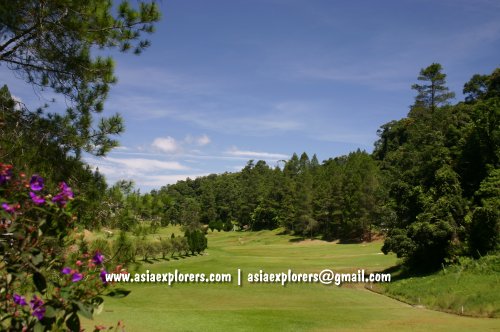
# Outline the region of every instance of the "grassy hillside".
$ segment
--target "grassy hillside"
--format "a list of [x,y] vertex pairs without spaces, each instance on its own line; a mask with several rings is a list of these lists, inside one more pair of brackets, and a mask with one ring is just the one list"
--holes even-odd
[[[328,286],[317,284],[289,284],[285,287],[278,285],[244,283],[241,288],[234,284],[176,284],[171,287],[164,284],[136,284],[124,285],[133,292],[125,299],[106,299],[104,311],[93,322],[85,321],[85,326],[89,329],[98,324],[112,325],[123,319],[128,331],[346,331],[367,330],[371,331],[388,330],[433,331],[451,330],[458,331],[484,331],[493,330],[499,326],[499,320],[463,317],[414,307],[367,290],[360,285]],[[277,236],[275,231],[264,231],[253,233],[209,233],[209,248],[206,255],[142,265],[141,269],[157,273],[169,272],[178,269],[182,272],[231,273],[236,277],[236,269],[241,268],[244,274],[257,272],[261,269],[278,272],[291,269],[297,272],[318,272],[326,268],[338,271],[350,271],[362,268],[372,271],[379,271],[394,265],[397,258],[380,254],[381,241],[368,244],[337,244],[314,240],[298,242],[286,235]]]
[[500,256],[485,256],[479,260],[465,259],[459,264],[448,267],[432,275],[399,279],[378,288],[388,295],[406,302],[463,315],[490,317],[500,317]]

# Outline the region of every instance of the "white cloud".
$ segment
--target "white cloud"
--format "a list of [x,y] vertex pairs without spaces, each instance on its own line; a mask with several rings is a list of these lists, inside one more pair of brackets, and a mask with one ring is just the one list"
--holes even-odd
[[179,146],[175,139],[169,136],[164,138],[163,137],[159,137],[154,140],[152,144],[152,147],[163,152],[168,153],[174,153],[178,151],[180,147]]
[[135,158],[117,158],[105,157],[104,160],[112,163],[124,166],[129,170],[134,173],[137,171],[144,171],[171,170],[185,170],[189,168],[182,165],[178,162],[174,161],[162,161],[153,159]]
[[211,139],[206,135],[202,135],[196,139],[197,144],[201,146],[204,146],[210,143],[211,143]]
[[227,154],[234,156],[240,157],[257,158],[268,159],[272,160],[285,159],[289,159],[289,155],[274,153],[251,151],[240,150],[235,147],[232,147],[231,149],[227,151]]
[[119,180],[132,180],[139,188],[148,190],[166,185],[175,183],[180,180],[184,180],[189,177],[193,179],[197,177],[207,175],[204,173],[186,173],[190,168],[183,165],[176,161],[164,161],[155,159],[137,158],[118,158],[110,157],[98,158],[88,156],[87,161],[93,169],[98,168],[100,173],[106,176],[108,183],[111,184]]

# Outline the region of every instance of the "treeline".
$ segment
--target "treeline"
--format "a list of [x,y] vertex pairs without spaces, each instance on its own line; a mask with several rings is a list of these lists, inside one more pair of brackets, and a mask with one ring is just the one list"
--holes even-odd
[[227,231],[235,229],[254,231],[282,227],[286,231],[299,236],[310,237],[321,236],[327,240],[339,239],[347,241],[369,239],[374,227],[379,227],[391,213],[384,204],[386,200],[386,193],[383,188],[381,174],[373,158],[367,153],[359,150],[348,155],[328,160],[320,164],[315,154],[311,159],[304,152],[300,157],[295,154],[281,167],[271,167],[263,161],[249,161],[241,172],[207,176],[191,180],[181,181],[144,195],[136,191],[131,191],[131,183],[121,182],[109,189],[110,209],[105,209],[113,215],[104,215],[101,220],[119,228],[126,229],[143,220],[164,226],[169,224],[180,225],[205,224],[212,230]]

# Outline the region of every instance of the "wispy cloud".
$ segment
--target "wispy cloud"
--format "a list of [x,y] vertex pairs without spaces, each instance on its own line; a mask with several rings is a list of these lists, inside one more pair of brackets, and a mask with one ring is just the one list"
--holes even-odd
[[206,172],[193,170],[177,161],[166,161],[148,158],[129,158],[107,157],[99,158],[88,156],[86,159],[93,169],[99,169],[100,173],[105,175],[108,183],[112,184],[119,180],[133,180],[136,185],[140,188],[147,189],[159,188],[164,185],[174,183],[180,180],[184,180],[187,178],[195,178],[201,176],[207,175]]
[[176,161],[164,161],[152,159],[138,158],[120,158],[104,157],[103,160],[116,166],[121,166],[131,173],[134,173],[138,171],[156,171],[167,170],[172,171],[185,170],[189,168],[185,166]]
[[164,175],[148,175],[141,178],[136,183],[139,185],[149,187],[155,187],[157,188],[164,185],[170,184],[174,184],[179,181],[185,180],[188,178],[193,179],[204,176],[209,175],[208,173],[202,173],[198,174],[186,174]]
[[[128,87],[135,88],[139,87],[146,90],[166,93],[206,95],[211,95],[217,93],[222,82],[212,77],[209,80],[199,76],[195,76],[184,73],[179,73],[172,70],[168,70],[163,67],[156,67],[146,66],[138,68],[133,68],[129,66],[120,66],[119,63],[117,73],[119,84],[126,88]],[[145,78],[138,81],[138,77]]]
[[337,66],[332,64],[321,67],[315,65],[310,67],[298,66],[296,73],[299,77],[313,79],[328,80],[349,83],[354,83],[371,86],[375,86],[385,90],[392,89],[408,89],[408,81],[401,76],[406,70],[401,71],[396,68],[369,69],[358,66]]
[[285,154],[274,153],[264,152],[255,151],[241,150],[235,147],[230,148],[226,153],[230,155],[239,157],[256,158],[268,159],[272,160],[287,159],[289,158],[289,156]]
[[211,143],[211,140],[209,136],[205,134],[202,135],[197,137],[195,136],[189,135],[188,134],[184,140],[187,144],[194,144],[198,146],[205,146]]
[[[193,101],[191,105],[185,105],[181,102],[176,106],[176,100],[165,101],[159,98],[134,98],[122,97],[119,101],[113,102],[112,109],[116,111],[120,111],[126,116],[134,120],[143,122],[153,120],[169,119],[197,126],[202,129],[224,133],[250,135],[269,135],[279,131],[283,132],[287,131],[300,130],[303,126],[303,122],[296,117],[288,115],[271,104],[262,105],[261,101],[253,104],[243,104],[231,102],[206,103]],[[202,137],[198,140],[198,144],[203,145],[210,143],[207,137]],[[241,114],[252,114],[245,116]]]

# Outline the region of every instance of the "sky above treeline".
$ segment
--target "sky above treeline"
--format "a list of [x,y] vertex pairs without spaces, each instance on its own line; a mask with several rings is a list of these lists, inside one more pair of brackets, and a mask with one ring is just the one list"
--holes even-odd
[[[132,179],[143,192],[190,177],[241,170],[249,160],[264,160],[272,167],[296,153],[307,152],[310,157],[316,153],[320,161],[359,149],[371,152],[378,128],[386,122],[406,116],[416,93],[410,89],[420,70],[434,62],[442,63],[450,89],[456,93],[455,102],[463,100],[462,86],[475,73],[490,74],[500,63],[500,0],[407,0],[377,1],[261,0],[160,0],[163,17],[151,39],[152,46],[139,56],[114,53],[118,83],[113,87],[105,106],[104,116],[120,112],[125,119],[126,131],[120,138],[121,146],[102,159],[85,155],[86,161],[104,173],[110,184],[120,179]],[[13,94],[32,109],[44,104],[51,93],[38,93],[1,65],[0,84],[7,84]],[[66,108],[62,100],[49,107],[54,110]]]

